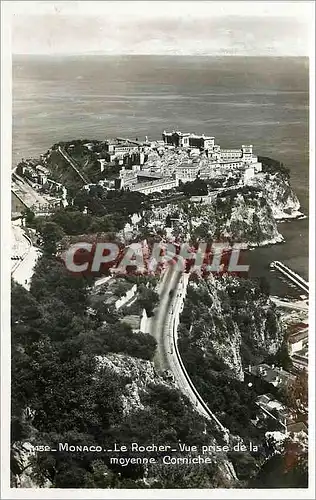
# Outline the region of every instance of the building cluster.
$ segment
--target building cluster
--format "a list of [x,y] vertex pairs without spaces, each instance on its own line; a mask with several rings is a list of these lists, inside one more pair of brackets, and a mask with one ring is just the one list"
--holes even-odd
[[260,412],[257,417],[269,418],[275,421],[276,425],[282,432],[286,434],[302,432],[307,436],[307,427],[304,421],[298,421],[294,412],[269,391],[276,393],[276,390],[286,391],[296,381],[297,374],[285,370],[280,367],[264,363],[257,365],[248,367],[245,371],[248,380],[260,379],[265,386],[267,392],[261,395],[255,400]]
[[293,374],[273,365],[271,366],[267,364],[263,363],[263,364],[252,366],[250,366],[248,370],[250,374],[259,377],[267,383],[272,385],[276,388],[284,388],[291,383],[295,381],[296,375]]
[[[137,300],[139,292],[137,284],[130,284],[124,279],[117,277],[110,276],[105,279],[102,279],[101,284],[95,283],[95,287],[90,297],[90,307],[87,308],[87,312],[89,316],[96,316],[100,301],[102,297],[102,303],[106,305],[111,310],[121,311],[119,321],[123,324],[130,326],[134,332],[139,332],[146,333],[148,317],[145,308],[140,312],[133,311],[133,305]],[[121,292],[118,297],[117,291],[118,287],[122,288]]]
[[239,161],[256,164],[258,162],[258,158],[253,153],[253,145],[242,145],[240,149],[223,149],[218,145],[215,144],[215,138],[210,136],[191,134],[193,133],[183,133],[178,131],[174,131],[170,133],[164,131],[162,135],[164,144],[168,146],[181,147],[200,151],[204,151],[207,157],[215,161],[221,162],[234,162]]
[[[300,417],[282,402],[278,398],[278,394],[283,393],[288,391],[289,387],[295,385],[297,377],[304,371],[308,373],[308,309],[302,308],[294,309],[289,313],[288,307],[281,311],[281,319],[287,331],[286,338],[288,346],[288,351],[292,364],[288,371],[276,366],[263,363],[258,365],[250,366],[245,371],[245,375],[249,381],[254,382],[259,379],[261,385],[262,383],[266,393],[257,398],[256,402],[262,415],[266,418],[274,419],[279,428],[285,435],[295,434],[299,443],[307,439],[308,431],[307,425],[303,413]],[[303,305],[303,301],[297,301],[296,305]],[[300,391],[304,392],[302,385]]]
[[122,138],[105,142],[105,158],[99,160],[103,172],[105,161],[115,161],[122,166],[116,182],[116,187],[139,191],[145,194],[176,188],[180,183],[191,182],[198,178],[205,180],[215,177],[220,173],[229,175],[233,172],[238,172],[242,183],[261,171],[262,165],[254,154],[252,145],[242,145],[240,149],[223,149],[215,143],[214,137],[189,133],[184,133],[177,131],[169,132],[163,131],[162,140],[151,142],[147,141],[143,143]]
[[269,418],[275,421],[277,427],[287,436],[293,434],[297,436],[296,439],[305,441],[308,435],[308,428],[306,424],[302,421],[296,422],[295,417],[291,411],[282,403],[275,398],[271,393],[267,393],[262,395],[257,398],[256,403],[261,412],[264,418]]
[[309,325],[305,321],[303,322],[301,321],[288,325],[288,340],[289,350],[294,367],[301,371],[303,369],[308,370],[308,363],[309,341]]
[[[104,172],[108,163],[117,165],[121,167],[113,185],[117,189],[127,189],[140,192],[147,195],[156,192],[169,191],[177,187],[181,183],[191,182],[198,178],[205,180],[209,179],[235,177],[237,184],[241,185],[261,171],[261,164],[253,153],[253,147],[244,145],[239,149],[223,149],[215,143],[215,138],[211,136],[199,135],[192,133],[184,133],[177,131],[169,132],[163,131],[162,140],[154,141],[148,141],[147,137],[143,142],[122,137],[104,141],[102,153],[97,153],[97,157],[100,167],[100,172]],[[41,192],[47,198],[56,197],[62,205],[66,202],[65,187],[51,178],[49,170],[39,162],[25,161],[20,164],[16,173],[35,191]],[[70,155],[64,149],[60,151],[74,169],[78,172]],[[93,151],[94,144],[88,143],[84,145],[89,151]],[[69,148],[75,147],[71,144]]]
[[117,161],[119,165],[128,164],[136,164],[143,165],[145,160],[144,145],[137,140],[133,141],[129,139],[121,138],[117,138],[113,140],[106,140],[104,145],[105,147],[105,160],[109,162]]
[[50,178],[50,174],[49,169],[44,166],[40,164],[35,164],[28,160],[19,165],[16,170],[16,174],[19,175],[29,182],[29,184],[36,189],[38,189],[45,186],[46,189],[56,192],[60,192],[63,190],[63,186],[61,183],[57,182]]
[[[262,166],[257,157],[253,153],[253,145],[242,145],[240,149],[222,149],[219,145],[215,144],[215,138],[210,136],[201,135],[197,135],[193,133],[183,133],[178,131],[168,132],[164,131],[162,135],[164,146],[175,148],[180,147],[188,150],[191,160],[178,166],[175,172],[176,177],[183,182],[191,181],[198,176],[202,179],[207,179],[211,177],[214,171],[224,168],[228,171],[230,169],[239,169],[243,170],[245,179],[251,177],[262,170]],[[201,154],[207,161],[200,161]]]
[[42,165],[27,159],[21,163],[12,174],[11,183],[11,212],[15,217],[29,209],[38,215],[42,215],[49,214],[58,207],[67,205],[66,197],[67,195],[67,190],[62,184],[55,181],[49,177],[49,170]]
[[215,138],[210,136],[201,135],[197,135],[193,133],[183,133],[179,131],[175,131],[169,132],[164,131],[162,135],[163,141],[166,145],[177,147],[190,147],[207,150],[214,148],[215,142]]

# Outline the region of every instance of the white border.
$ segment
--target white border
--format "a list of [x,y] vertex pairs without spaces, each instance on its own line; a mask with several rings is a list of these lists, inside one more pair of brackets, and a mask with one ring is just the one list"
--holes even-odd
[[309,150],[310,154],[309,161],[309,254],[309,283],[310,287],[309,300],[309,375],[308,379],[309,397],[309,487],[313,492],[313,498],[315,498],[315,473],[316,469],[315,454],[315,348],[316,344],[315,339],[315,329],[316,325],[315,318],[315,310],[316,306],[315,297],[315,257],[316,253],[315,240],[316,235],[315,228],[316,192],[315,161],[315,5],[313,2],[313,30],[311,34],[310,44],[309,65],[310,76],[309,81],[310,82],[309,95],[310,100],[309,113]]
[[[310,230],[309,253],[310,313],[309,325],[310,330],[309,391],[309,417],[310,421],[309,466],[309,475],[310,483],[308,489],[234,489],[227,490],[222,489],[150,490],[50,489],[18,489],[10,488],[9,466],[10,462],[9,450],[10,446],[10,287],[10,254],[11,246],[8,236],[11,231],[10,215],[11,211],[11,158],[12,154],[11,145],[12,123],[11,94],[11,40],[10,27],[11,23],[10,14],[14,2],[5,1],[1,3],[1,156],[1,295],[1,447],[1,498],[10,499],[40,499],[44,497],[48,499],[78,499],[95,498],[122,499],[163,498],[182,499],[203,498],[226,499],[230,498],[243,499],[247,497],[262,499],[271,498],[297,499],[302,498],[311,499],[315,497],[315,405],[315,291],[315,113],[315,32],[313,31],[310,42],[310,187]],[[313,14],[312,22],[315,16],[315,7],[314,2],[303,2],[310,3]],[[297,5],[302,2],[292,2]]]
[[[11,276],[10,272],[11,268],[11,243],[10,239],[11,231],[10,215],[11,207],[11,161],[12,111],[11,96],[12,92],[11,55],[11,28],[5,5],[1,2],[1,164],[1,279],[1,475],[2,479],[1,486],[1,497],[3,498],[2,488],[8,488],[9,484],[8,470],[10,470],[10,398],[11,375],[10,364],[11,353],[10,324],[11,307],[10,298]],[[4,464],[8,464],[7,469]]]

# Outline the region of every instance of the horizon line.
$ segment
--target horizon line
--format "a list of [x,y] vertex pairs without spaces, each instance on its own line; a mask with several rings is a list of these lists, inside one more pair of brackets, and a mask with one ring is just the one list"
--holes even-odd
[[112,54],[100,52],[92,52],[54,53],[34,53],[12,52],[12,56],[34,56],[61,57],[84,56],[82,57],[91,56],[121,57],[123,56],[162,57],[237,57],[241,57],[245,58],[252,57],[280,58],[305,58],[309,59],[310,55],[303,54],[299,55],[295,54],[282,54],[278,55],[270,54],[223,54],[225,53],[217,54],[194,54],[190,53],[186,54],[173,54],[163,53],[159,54],[129,53],[118,53]]

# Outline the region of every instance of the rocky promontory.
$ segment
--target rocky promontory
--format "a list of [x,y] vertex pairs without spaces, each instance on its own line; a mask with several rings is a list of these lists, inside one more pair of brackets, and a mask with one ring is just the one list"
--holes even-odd
[[279,173],[274,173],[262,172],[249,180],[247,185],[253,186],[261,190],[271,208],[273,216],[275,220],[292,219],[303,216],[303,214],[300,210],[300,203],[290,184],[289,178]]
[[[282,327],[274,307],[264,289],[264,284],[257,284],[250,280],[242,280],[226,275],[220,279],[209,276],[207,284],[204,280],[190,282],[185,305],[181,320],[181,326],[180,345],[189,342],[191,348],[209,363],[210,368],[216,372],[224,372],[231,377],[240,380],[244,380],[244,371],[249,364],[261,362],[267,355],[275,354],[281,345],[283,337]],[[200,306],[196,308],[197,302]]]

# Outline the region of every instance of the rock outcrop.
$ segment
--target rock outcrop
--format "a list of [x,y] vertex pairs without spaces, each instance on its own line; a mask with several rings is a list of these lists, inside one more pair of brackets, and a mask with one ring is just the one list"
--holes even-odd
[[[182,325],[182,335],[186,336],[191,346],[203,352],[203,356],[210,358],[210,363],[221,367],[222,371],[239,380],[244,380],[244,370],[249,364],[262,361],[266,356],[276,353],[282,342],[283,334],[279,319],[268,297],[260,292],[256,286],[252,286],[250,280],[239,280],[233,277],[225,276],[220,279],[215,279],[211,276],[207,284],[202,279],[197,283],[189,284],[186,305],[181,319]],[[199,306],[197,316],[193,304],[198,300]]]
[[186,209],[181,208],[177,209],[179,222],[173,224],[173,232],[179,239],[189,239],[204,241],[211,239],[215,242],[224,241],[229,241],[233,243],[243,243],[250,247],[261,246],[283,242],[283,236],[279,233],[274,215],[271,207],[262,191],[253,187],[244,187],[239,189],[229,189],[222,191],[209,203],[190,203]]
[[[224,192],[218,203],[224,203],[228,201],[230,205],[227,212],[223,207],[223,216],[217,228],[217,233],[222,235],[228,239],[231,239],[237,242],[245,243],[249,246],[261,246],[283,242],[283,237],[278,231],[273,212],[263,192],[242,192],[225,195]],[[232,200],[228,199],[232,196]]]
[[144,409],[144,406],[141,400],[143,395],[146,393],[150,385],[162,384],[171,387],[162,377],[158,375],[152,362],[138,358],[122,354],[115,353],[111,353],[104,356],[97,356],[98,369],[102,368],[114,373],[120,377],[125,378],[127,381],[124,390],[121,395],[123,406],[123,411],[125,415],[140,409]]
[[271,208],[274,219],[277,220],[297,218],[303,215],[300,211],[300,203],[290,184],[289,178],[279,173],[274,173],[262,172],[253,177],[248,180],[247,184],[253,186],[262,190],[262,192]]

